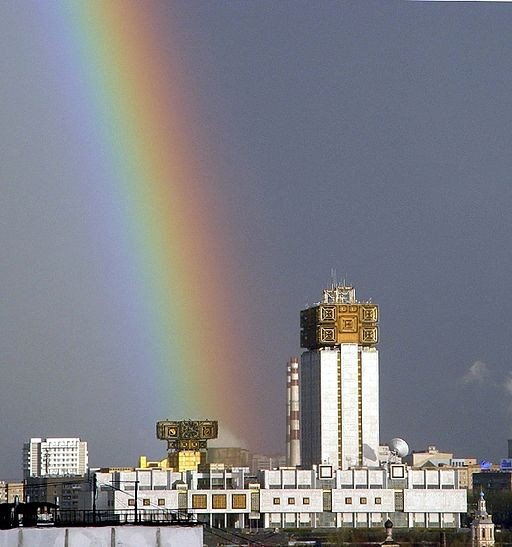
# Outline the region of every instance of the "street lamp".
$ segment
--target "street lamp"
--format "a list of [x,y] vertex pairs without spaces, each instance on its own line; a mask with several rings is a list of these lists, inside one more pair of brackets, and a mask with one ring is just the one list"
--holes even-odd
[[[138,522],[138,490],[139,480],[117,480],[115,481],[110,481],[113,483],[132,483],[135,485],[134,490],[134,523],[137,524]],[[111,487],[115,489],[114,485]],[[116,489],[120,490],[120,487]]]

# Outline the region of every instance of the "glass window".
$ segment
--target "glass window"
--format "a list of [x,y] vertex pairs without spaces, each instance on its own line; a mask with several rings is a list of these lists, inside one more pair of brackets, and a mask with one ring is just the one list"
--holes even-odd
[[280,498],[275,497],[277,498],[273,498],[273,504],[276,505],[280,505]]
[[149,506],[150,504],[150,499],[146,498],[144,498],[143,501],[143,505],[145,506]]
[[304,497],[303,500],[303,504],[305,505],[309,505],[310,503],[310,498],[308,497]]
[[192,508],[195,509],[206,509],[207,505],[207,496],[202,494],[193,494],[192,497]]
[[245,494],[233,494],[232,497],[232,508],[235,509],[246,509],[246,498]]
[[290,505],[295,504],[295,499],[296,498],[290,497],[288,499],[288,504]]
[[159,498],[158,501],[158,505],[160,506],[164,506],[165,504],[165,499],[161,498]]
[[226,495],[224,494],[213,494],[212,497],[212,508],[215,509],[226,509]]
[[376,504],[380,505],[382,502],[381,498],[380,497],[376,497],[375,500],[375,504]]
[[345,500],[345,504],[352,504],[352,498],[350,497],[346,497]]
[[135,500],[133,499],[129,499],[128,502],[128,506],[135,506]]
[[363,504],[367,504],[367,498],[365,497],[361,497],[360,499],[360,503]]

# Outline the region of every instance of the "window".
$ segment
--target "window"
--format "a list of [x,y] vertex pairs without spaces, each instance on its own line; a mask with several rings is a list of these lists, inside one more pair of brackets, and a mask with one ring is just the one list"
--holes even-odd
[[133,499],[129,499],[128,502],[128,506],[135,506],[135,500]]
[[352,498],[350,497],[346,497],[345,500],[345,504],[352,504]]
[[291,505],[295,504],[295,498],[293,497],[289,497],[288,500],[288,504]]
[[224,494],[213,494],[212,497],[212,509],[226,509],[226,495]]
[[235,509],[246,509],[246,498],[245,494],[233,494],[232,497],[232,508]]
[[158,505],[160,506],[164,506],[165,504],[165,499],[161,498],[159,498],[158,501]]
[[149,506],[150,504],[150,499],[146,498],[144,498],[143,501],[143,505],[145,506]]
[[305,505],[309,505],[310,503],[310,498],[308,497],[304,497],[303,500],[303,504]]
[[273,504],[276,505],[280,505],[280,498],[275,497],[274,499],[273,497]]
[[376,497],[375,499],[375,503],[376,505],[380,505],[382,502],[381,498],[380,497]]
[[367,504],[367,498],[365,497],[361,497],[360,500],[360,504]]
[[207,496],[203,494],[193,494],[192,497],[192,508],[195,509],[206,509],[207,505]]

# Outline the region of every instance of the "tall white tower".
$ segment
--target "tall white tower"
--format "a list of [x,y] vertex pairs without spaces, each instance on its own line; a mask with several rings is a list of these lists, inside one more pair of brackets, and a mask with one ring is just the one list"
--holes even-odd
[[322,463],[329,463],[343,469],[353,466],[377,466],[379,442],[379,366],[377,345],[378,339],[378,306],[369,302],[356,301],[354,286],[334,285],[324,291],[322,302],[301,312],[301,346],[308,349],[301,356],[300,370],[301,440],[301,464],[307,467]]

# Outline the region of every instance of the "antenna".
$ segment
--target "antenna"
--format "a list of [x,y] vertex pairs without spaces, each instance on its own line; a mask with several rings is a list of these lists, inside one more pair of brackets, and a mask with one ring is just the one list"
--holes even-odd
[[337,285],[337,273],[335,268],[331,268],[331,279],[332,285],[333,287]]
[[402,458],[408,455],[409,451],[408,444],[403,439],[399,438],[393,438],[388,445],[392,454],[393,455]]

